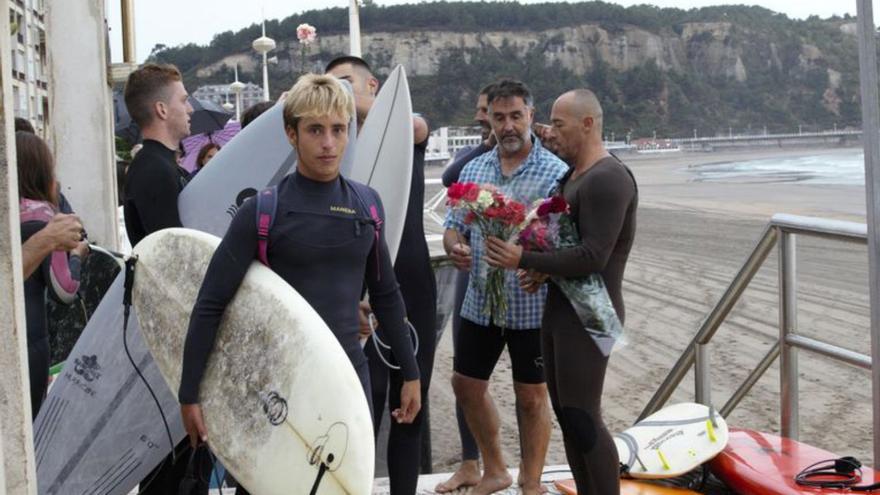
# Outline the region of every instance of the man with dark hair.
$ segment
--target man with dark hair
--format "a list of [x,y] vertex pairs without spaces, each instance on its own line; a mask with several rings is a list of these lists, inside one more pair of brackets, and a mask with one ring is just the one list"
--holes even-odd
[[264,101],[255,104],[249,107],[242,113],[240,122],[242,130],[263,113],[271,108],[274,104],[274,102],[268,101]]
[[[423,219],[424,189],[424,159],[428,138],[428,125],[422,117],[413,116],[414,145],[413,166],[409,200],[403,233],[394,269],[406,307],[408,319],[418,334],[419,346],[417,359],[421,375],[421,390],[423,399],[426,404],[433,365],[436,336],[436,285],[424,232]],[[387,453],[391,493],[407,495],[415,493],[420,469],[422,448],[423,414],[419,414],[410,425],[391,420]],[[334,59],[327,65],[325,72],[350,83],[354,93],[358,124],[360,129],[373,104],[379,85],[366,62],[358,57],[345,56]],[[366,349],[369,360],[374,410],[374,424],[378,433],[387,397],[390,412],[400,407],[400,387],[403,377],[399,371],[389,369],[383,362],[372,343],[368,343]],[[402,356],[395,356],[399,362]]]
[[[546,291],[531,295],[520,288],[515,271],[506,270],[504,280],[507,311],[503,315],[490,305],[484,279],[486,270],[484,257],[486,236],[477,223],[465,224],[462,211],[449,211],[445,222],[444,247],[459,270],[469,270],[471,279],[461,310],[461,329],[455,348],[453,388],[480,449],[484,467],[483,476],[470,493],[484,495],[503,490],[512,484],[500,447],[498,414],[488,388],[488,381],[505,345],[511,358],[521,450],[521,468],[518,480],[524,494],[535,495],[544,492],[540,480],[550,434],[550,415],[540,345],[540,325]],[[532,97],[524,83],[512,80],[502,80],[487,93],[489,120],[498,143],[493,150],[472,160],[462,170],[459,181],[494,185],[502,194],[527,204],[548,196],[569,168],[531,135],[530,127],[533,119]]]
[[[496,141],[488,117],[488,94],[496,83],[490,83],[481,89],[476,103],[474,119],[481,129],[482,142],[475,146],[464,148],[457,153],[454,159],[443,172],[442,181],[445,188],[457,182],[464,166],[472,160],[494,148]],[[479,449],[466,421],[465,416],[460,404],[456,403],[456,416],[462,450],[462,462],[457,471],[447,480],[437,485],[434,490],[439,493],[446,493],[477,484],[481,477],[479,462]],[[460,335],[461,323],[460,311],[469,281],[469,272],[459,270],[456,282],[454,299],[455,303],[452,319],[453,343],[454,348]]]
[[[143,136],[143,146],[129,165],[126,177],[123,203],[125,224],[128,237],[133,246],[149,234],[162,229],[182,226],[177,205],[178,195],[186,184],[188,173],[177,164],[175,154],[181,140],[190,134],[190,116],[193,110],[187,100],[188,96],[178,69],[172,65],[147,64],[130,74],[124,92],[126,105],[130,115],[140,128]],[[188,443],[185,439],[178,447],[177,463],[171,464],[171,454],[142,481],[141,494],[163,494],[178,493],[178,488],[184,477],[190,454]],[[200,492],[207,493],[206,483]]]

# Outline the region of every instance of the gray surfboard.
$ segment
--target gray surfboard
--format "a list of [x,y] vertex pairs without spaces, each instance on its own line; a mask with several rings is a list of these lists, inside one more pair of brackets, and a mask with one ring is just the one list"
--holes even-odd
[[413,131],[411,98],[404,67],[399,65],[392,71],[375,100],[368,114],[359,137],[358,155],[349,178],[368,185],[374,188],[381,198],[385,212],[384,235],[392,260],[396,259],[398,247],[401,240],[407,211],[411,183],[413,154]]
[[[125,355],[123,335],[123,275],[119,275],[108,291],[80,336],[41,409],[34,426],[35,450],[39,494],[72,494],[117,495],[126,494],[171,451],[171,445],[159,411],[147,388]],[[276,105],[257,119],[227,144],[181,193],[178,204],[184,226],[222,236],[241,203],[248,194],[277,183],[295,167],[295,156],[283,129],[282,105]],[[175,392],[169,390],[143,340],[136,317],[132,311],[125,340],[133,360],[157,396],[175,444],[185,437]],[[348,149],[343,159],[350,163],[355,153],[356,129],[352,124]]]

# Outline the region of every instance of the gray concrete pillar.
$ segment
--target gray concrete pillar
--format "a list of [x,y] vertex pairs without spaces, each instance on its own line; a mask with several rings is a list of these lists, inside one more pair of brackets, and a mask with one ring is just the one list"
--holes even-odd
[[[11,49],[9,36],[0,36],[0,129],[0,316],[0,419],[0,449],[3,453],[2,488],[6,494],[36,495],[37,491],[33,447],[29,386],[27,368],[26,329],[24,306],[17,181],[13,127],[11,76]],[[9,33],[8,14],[0,16],[0,33]],[[8,12],[8,0],[0,0],[0,12]]]
[[92,242],[113,249],[118,247],[117,201],[112,93],[108,81],[109,60],[105,35],[104,2],[92,1],[47,1],[47,40],[49,59],[49,81],[51,117],[54,123],[53,150],[57,164],[56,173],[65,194],[82,220]]

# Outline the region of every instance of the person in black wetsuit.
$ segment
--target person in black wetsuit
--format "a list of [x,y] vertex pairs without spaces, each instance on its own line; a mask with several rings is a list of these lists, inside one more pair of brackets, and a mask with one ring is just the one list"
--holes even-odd
[[[277,210],[269,236],[267,256],[270,267],[301,294],[326,322],[349,357],[361,381],[368,401],[370,397],[369,371],[359,338],[358,305],[364,281],[370,291],[372,308],[399,362],[404,380],[400,389],[401,405],[391,413],[398,423],[411,423],[419,412],[421,399],[419,372],[406,324],[405,309],[381,229],[377,230],[383,214],[377,192],[368,187],[343,178],[338,171],[346,146],[351,97],[333,77],[309,74],[301,77],[285,99],[284,115],[285,131],[298,156],[297,169],[279,184],[277,191]],[[182,377],[178,395],[185,427],[194,445],[208,440],[199,403],[199,388],[224,309],[235,293],[258,251],[255,200],[249,200],[242,205],[210,262],[192,314],[184,349]],[[375,220],[369,210],[377,206],[380,218]]]
[[[88,243],[83,239],[81,226],[68,240],[75,240],[75,247],[69,250],[53,250],[42,258],[38,269],[27,275],[24,282],[28,360],[32,419],[36,418],[48,388],[50,353],[46,301],[47,294],[62,303],[71,304],[75,299],[79,284],[81,261],[88,253]],[[59,210],[57,186],[54,176],[54,162],[51,152],[45,142],[33,133],[18,131],[16,135],[16,147],[20,209],[21,242],[26,243],[50,224]]]
[[[568,92],[559,97],[552,107],[550,136],[560,157],[566,160],[572,168],[562,180],[560,192],[569,204],[583,245],[553,252],[525,252],[518,246],[493,238],[488,241],[489,263],[494,266],[525,269],[561,277],[579,277],[594,273],[600,273],[622,324],[625,316],[622,289],[623,274],[635,235],[638,192],[634,177],[627,167],[604,149],[602,135],[602,109],[596,96],[589,90],[581,89]],[[566,455],[576,482],[578,493],[610,495],[619,493],[618,454],[613,440],[601,416],[601,396],[608,359],[584,328],[568,299],[556,285],[551,282],[541,325],[542,351],[549,392],[554,411],[562,429]],[[523,278],[525,289],[537,289],[541,279],[528,276]]]
[[187,182],[188,171],[178,166],[174,155],[181,140],[189,135],[190,117],[193,110],[187,99],[188,95],[184,87],[178,70],[173,66],[148,64],[130,75],[125,90],[126,105],[132,117],[141,128],[144,139],[142,148],[129,165],[126,177],[124,201],[124,213],[126,229],[130,241],[133,246],[149,234],[162,229],[182,226],[177,205],[178,195]]
[[[428,137],[428,125],[422,117],[413,116],[414,143],[413,164],[409,199],[403,232],[394,269],[406,307],[407,316],[418,334],[419,347],[417,356],[421,377],[422,396],[426,406],[433,365],[436,342],[436,281],[430,265],[430,256],[425,238],[423,222],[424,196],[424,160]],[[391,421],[387,450],[387,463],[392,495],[415,493],[422,460],[422,438],[428,428],[424,414],[420,414],[411,425]],[[368,64],[358,57],[346,56],[331,60],[324,72],[350,82],[355,96],[359,126],[363,123],[373,103],[379,85]],[[369,357],[375,430],[377,434],[384,414],[386,398],[391,411],[398,407],[401,399],[396,392],[402,380],[401,373],[386,366],[372,341],[367,343],[365,351]],[[377,334],[385,335],[385,329],[379,329]],[[401,356],[394,354],[394,358],[400,360]]]
[[[447,166],[442,175],[442,184],[447,188],[457,181],[465,165],[475,158],[493,149],[496,143],[495,137],[488,119],[488,95],[494,86],[493,82],[480,89],[476,106],[474,120],[480,126],[482,142],[475,146],[464,148],[458,152],[451,163]],[[439,493],[447,493],[479,483],[481,476],[479,461],[479,448],[466,422],[464,412],[456,400],[456,416],[462,450],[462,461],[458,470],[447,480],[438,484],[434,490]],[[452,318],[453,348],[456,348],[461,328],[461,308],[469,282],[469,270],[457,270],[454,302],[454,310]]]
[[[187,182],[188,172],[176,163],[175,152],[181,140],[190,134],[190,116],[193,110],[187,99],[188,95],[177,68],[171,65],[146,64],[129,76],[125,89],[125,102],[130,115],[142,130],[143,146],[129,165],[124,186],[123,211],[127,235],[132,247],[148,235],[162,229],[182,226],[177,205],[178,195]],[[177,462],[173,464],[171,454],[141,482],[141,493],[149,495],[176,493],[185,475],[190,453],[188,444],[185,440],[176,446]],[[200,451],[198,461],[203,467],[211,465],[208,456]],[[203,484],[197,492],[207,494],[207,485]]]

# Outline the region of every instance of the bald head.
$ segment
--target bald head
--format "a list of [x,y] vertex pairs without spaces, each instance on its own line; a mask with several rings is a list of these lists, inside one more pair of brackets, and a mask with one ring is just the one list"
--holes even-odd
[[585,89],[576,89],[565,93],[556,100],[552,108],[551,117],[552,128],[550,140],[550,144],[561,158],[571,164],[577,163],[590,155],[597,150],[603,149],[602,136],[602,110],[598,99],[592,91]]
[[594,93],[587,89],[577,89],[566,92],[557,99],[557,103],[564,105],[569,114],[574,118],[581,121],[588,117],[592,117],[594,121],[594,125],[601,134],[603,113],[600,102]]

